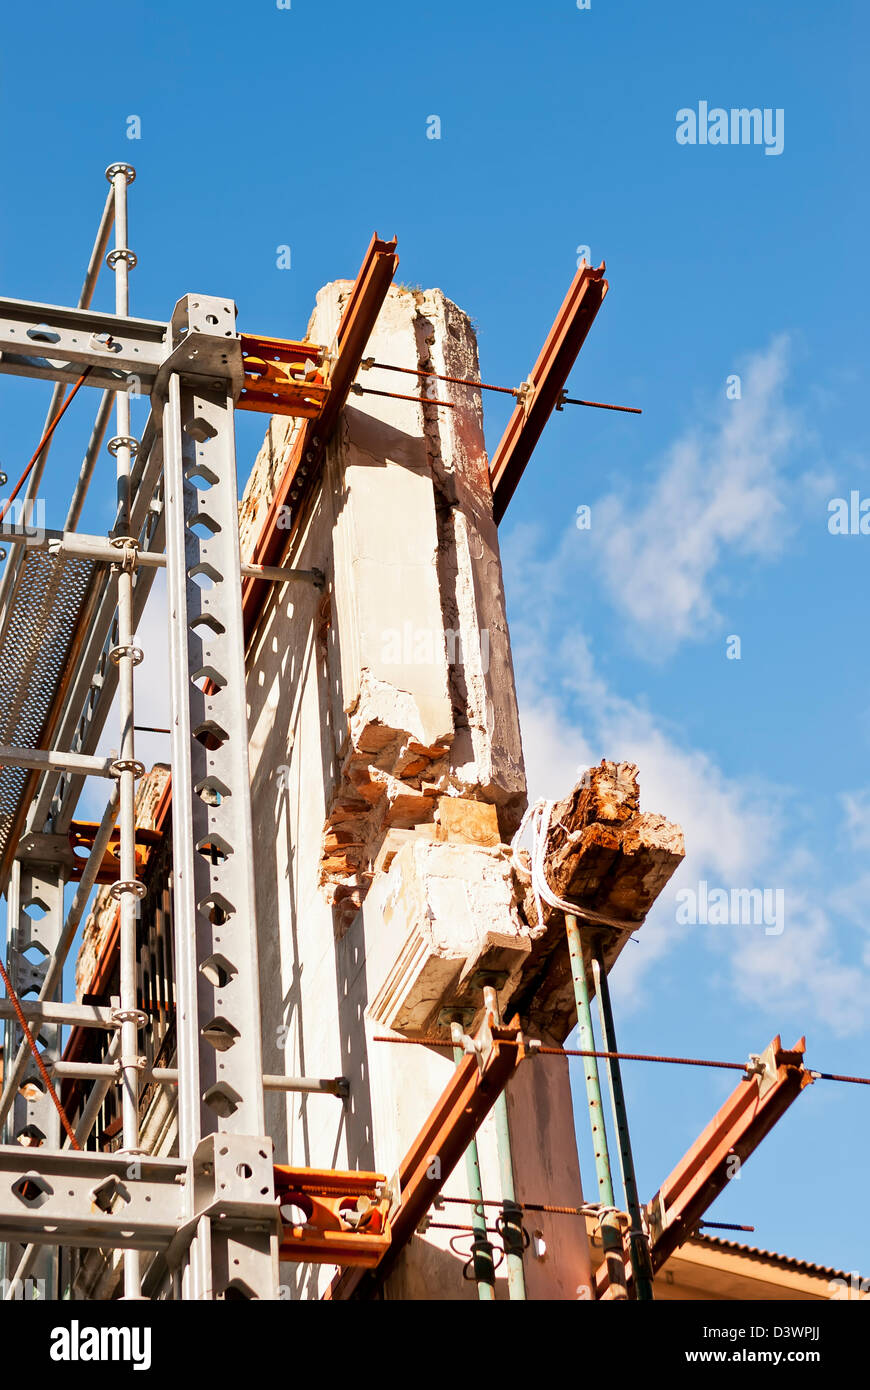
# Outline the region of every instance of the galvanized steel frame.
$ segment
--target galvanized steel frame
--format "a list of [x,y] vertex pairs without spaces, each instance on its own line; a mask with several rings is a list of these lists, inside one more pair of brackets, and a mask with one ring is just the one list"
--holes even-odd
[[[19,1280],[42,1262],[41,1247],[71,1245],[160,1251],[183,1298],[278,1297],[278,1231],[271,1140],[264,1133],[263,1087],[346,1096],[346,1080],[263,1076],[247,735],[244,639],[255,615],[251,599],[258,580],[304,579],[322,585],[322,574],[277,569],[270,552],[240,564],[233,413],[246,379],[233,302],[197,295],[180,300],[169,324],[129,317],[127,296],[126,187],[135,174],[127,165],[107,169],[110,189],[77,308],[0,298],[0,373],[55,381],[50,419],[67,384],[88,368],[86,384],[104,392],[63,532],[35,539],[7,533],[16,550],[0,584],[0,610],[7,612],[31,547],[95,562],[70,669],[47,714],[40,748],[0,749],[4,762],[31,768],[13,838],[34,861],[3,857],[0,882],[12,875],[13,897],[47,892],[39,856],[58,850],[50,923],[51,951],[39,968],[18,968],[17,985],[40,996],[23,1002],[23,1013],[43,1039],[65,1025],[108,1033],[107,1065],[66,1066],[49,1054],[56,1080],[80,1071],[94,1083],[75,1130],[83,1143],[115,1075],[131,1073],[130,979],[121,979],[127,1009],[59,1002],[62,969],[120,806],[116,786],[66,922],[63,916],[63,884],[69,868],[62,842],[87,775],[127,776],[125,824],[129,819],[131,740],[122,738],[123,767],[95,753],[157,567],[166,565],[170,602],[177,1040],[178,1066],[156,1079],[179,1085],[179,1161],[126,1152],[98,1154],[61,1148],[57,1112],[44,1094],[38,1100],[44,1144],[34,1150],[0,1144],[0,1240],[27,1245],[14,1273]],[[397,264],[395,245],[373,238],[332,348],[321,417],[300,427],[299,450],[284,479],[289,488],[310,484]],[[117,553],[101,539],[74,536],[113,400],[118,408],[119,509],[114,530]],[[30,1068],[29,1051],[16,1039],[1,1105],[15,1131],[30,1117],[17,1093]],[[116,314],[97,313],[88,307],[113,224],[117,249],[107,258],[116,275]],[[129,437],[129,394],[152,397],[152,409],[138,448]],[[126,1259],[125,1297],[140,1297],[138,1256]],[[46,443],[25,496],[34,496],[48,449]],[[128,670],[123,719],[133,722]],[[19,931],[13,942],[14,963],[26,948]],[[14,1017],[10,1000],[1,1000],[0,1020]],[[124,1137],[136,1132],[128,1112]]]

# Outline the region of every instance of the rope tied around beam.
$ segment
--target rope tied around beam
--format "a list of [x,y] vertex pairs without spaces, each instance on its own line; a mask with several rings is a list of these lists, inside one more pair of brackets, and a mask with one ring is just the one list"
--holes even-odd
[[[539,925],[544,926],[543,901],[560,912],[574,916],[592,925],[632,933],[641,926],[643,922],[632,922],[602,914],[562,898],[552,889],[546,877],[545,856],[554,805],[553,801],[541,798],[528,807],[511,843],[512,861],[517,872],[527,880],[530,876],[538,914]],[[530,852],[531,874],[520,857],[520,843],[529,824],[532,830],[532,844]]]

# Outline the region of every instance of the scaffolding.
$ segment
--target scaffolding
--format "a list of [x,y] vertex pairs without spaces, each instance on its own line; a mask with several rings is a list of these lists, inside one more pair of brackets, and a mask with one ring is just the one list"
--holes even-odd
[[[183,1245],[173,1276],[182,1297],[276,1297],[278,1233],[271,1142],[264,1130],[246,712],[242,583],[322,582],[319,575],[240,563],[234,408],[285,410],[316,418],[330,392],[307,344],[300,364],[292,343],[246,342],[237,332],[232,300],[192,294],[180,300],[167,324],[129,316],[129,272],[137,263],[127,235],[127,191],[135,173],[128,164],[108,168],[110,190],[77,308],[5,300],[0,307],[0,371],[56,382],[46,429],[16,521],[2,529],[11,551],[0,591],[3,686],[0,761],[0,871],[8,893],[10,999],[4,1000],[6,1073],[0,1108],[4,1121],[2,1227],[11,1289],[36,1272],[52,1298],[59,1296],[57,1247],[123,1246],[124,1298],[142,1298],[142,1252]],[[178,1088],[179,1161],[145,1154],[139,1143],[140,1094],[146,1062],[140,1034],[150,1018],[139,1006],[137,907],[147,888],[137,874],[136,783],[146,770],[135,754],[135,669],[143,656],[133,639],[158,567],[166,567],[171,616],[174,980],[178,1065],[147,1077]],[[60,1003],[63,966],[114,835],[117,869],[111,892],[120,908],[120,989],[112,1008]],[[62,531],[27,526],[67,382],[102,390],[93,433]],[[85,777],[111,778],[113,791],[64,921],[64,886],[73,868],[68,837]],[[116,432],[107,445],[116,462],[117,513],[107,539],[76,530],[113,406]],[[121,1092],[122,1147],[111,1155],[80,1150],[110,1086]],[[74,1065],[60,1059],[61,1027],[103,1030],[111,1039],[105,1063]],[[92,1082],[91,1096],[62,1148],[63,1116],[56,1089],[70,1075]],[[95,313],[89,306],[112,228],[116,244],[105,258],[115,277],[115,314]],[[94,752],[116,694],[120,717],[117,754],[101,759]],[[130,434],[130,395],[150,397],[150,413],[140,440]],[[14,1010],[15,997],[37,993]]]
[[[232,299],[188,293],[165,323],[130,316],[127,196],[135,171],[121,162],[106,170],[110,188],[77,307],[0,299],[0,372],[55,384],[42,439],[22,483],[24,498],[0,534],[10,553],[0,586],[0,887],[7,895],[8,947],[0,1158],[0,1240],[5,1243],[8,1298],[36,1277],[50,1299],[62,1295],[60,1250],[122,1249],[124,1298],[275,1299],[281,1260],[339,1264],[330,1297],[361,1295],[374,1274],[383,1279],[463,1156],[474,1177],[476,1129],[494,1108],[503,1194],[501,1225],[511,1298],[523,1298],[523,1228],[514,1192],[504,1088],[534,1044],[500,1019],[493,980],[483,979],[484,1021],[473,1038],[453,1019],[454,1075],[396,1175],[277,1167],[264,1119],[265,1090],[347,1096],[345,1079],[263,1075],[245,680],[245,649],[271,585],[324,585],[323,573],[282,564],[316,486],[327,442],[362,366],[365,349],[398,263],[394,243],[373,237],[330,346],[239,334]],[[599,1181],[598,1215],[608,1255],[601,1295],[651,1297],[649,1222],[637,1198],[600,933],[613,925],[581,909],[566,917]],[[583,263],[528,381],[523,384],[492,468],[496,518],[502,516],[550,413],[566,402],[566,378],[607,290],[604,270]],[[135,639],[157,569],[166,569],[168,591],[172,854],[137,829],[136,669],[144,656]],[[290,455],[248,564],[240,556],[234,410],[288,414],[298,421]],[[96,884],[107,883],[118,906],[119,976],[112,1003],[62,1001],[63,971]],[[93,429],[61,530],[29,525],[55,427],[73,394],[84,386],[100,393]],[[628,1213],[620,1225],[603,1128],[588,982],[595,978]],[[117,507],[108,536],[86,535],[77,529],[112,414]],[[742,1095],[771,1092],[768,1126],[810,1078],[799,1055],[774,1049]],[[140,1138],[143,1093],[150,1087],[177,1096],[178,1158],[147,1151]],[[481,1299],[492,1298],[494,1261],[477,1174],[472,1269]],[[711,1201],[709,1164],[693,1206],[668,1188],[671,1215],[659,1222],[670,1243]],[[90,777],[106,780],[112,790],[98,826],[75,821],[81,791]],[[113,1095],[121,1147],[106,1153],[84,1147]],[[143,866],[152,850],[172,877],[171,903],[149,901]],[[60,1054],[64,1027],[105,1040],[100,1062]],[[103,258],[116,279],[114,314],[90,309]],[[97,749],[116,698],[120,719],[117,751],[101,757]],[[131,433],[131,396],[151,402],[141,439]],[[143,1006],[143,961],[163,1018]],[[728,1117],[730,1146],[743,1136],[739,1107]],[[438,1182],[428,1172],[432,1152],[442,1157]],[[308,1215],[301,1224],[281,1216],[294,1206]],[[78,884],[66,912],[64,887]],[[274,523],[289,508],[291,525]]]

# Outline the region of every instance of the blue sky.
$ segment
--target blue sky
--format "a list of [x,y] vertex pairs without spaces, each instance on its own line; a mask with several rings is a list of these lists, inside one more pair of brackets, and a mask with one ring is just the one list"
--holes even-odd
[[[320,284],[355,272],[372,231],[399,238],[401,281],[442,288],[476,320],[484,379],[513,386],[526,375],[574,271],[578,245],[606,260],[611,289],[571,379],[575,394],[643,406],[643,417],[577,410],[555,416],[500,529],[532,793],[562,796],[575,769],[604,756],[638,762],[644,806],[684,824],[687,862],[612,977],[623,1048],[741,1060],[781,1031],[787,1044],[806,1031],[811,1065],[852,1074],[870,1073],[866,1019],[870,721],[865,605],[868,537],[829,534],[828,501],[870,489],[866,456],[866,177],[861,166],[868,21],[858,4],[593,2],[391,4],[296,0],[284,11],[271,0],[75,8],[53,1],[5,15],[0,56],[3,294],[74,303],[106,188],[102,169],[117,158],[135,163],[130,239],[141,260],[130,281],[133,312],[165,319],[178,296],[193,290],[234,296],[243,331],[301,335]],[[863,1154],[870,1136],[866,1090],[819,1082],[797,1102],[711,1214],[757,1226],[752,1242],[811,1260],[870,1272],[870,1239],[861,1213]],[[725,1073],[625,1065],[640,1190],[650,1196],[732,1087]],[[785,890],[785,931],[676,924],[674,894],[703,880],[714,886]],[[768,157],[761,146],[679,146],[676,111],[703,102],[784,110],[784,152]],[[34,448],[46,404],[44,387],[3,379],[0,466],[15,474]],[[74,407],[47,474],[48,524],[60,525],[94,406]],[[240,466],[254,457],[262,422],[240,417]],[[112,496],[95,493],[82,524],[105,530]],[[487,401],[488,444],[498,442],[505,410]],[[593,1194],[585,1115],[577,1109],[587,1191]],[[726,377],[741,374],[741,400],[726,400]],[[741,660],[725,659],[729,635],[741,637]],[[292,269],[276,268],[278,246],[291,246]],[[592,507],[588,532],[573,524],[581,504]],[[429,116],[441,117],[441,140],[425,138]],[[127,140],[129,117],[140,118],[141,139]],[[112,307],[107,275],[95,305]]]

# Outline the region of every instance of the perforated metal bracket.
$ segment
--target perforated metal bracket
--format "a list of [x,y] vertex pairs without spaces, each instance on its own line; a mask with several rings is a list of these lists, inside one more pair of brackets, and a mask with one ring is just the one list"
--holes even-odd
[[203,1217],[236,1217],[260,1221],[277,1231],[279,1227],[274,1176],[272,1139],[267,1136],[254,1137],[223,1133],[209,1135],[198,1144],[190,1165],[190,1177],[194,1222]]
[[[173,372],[185,379],[206,384],[212,389],[226,388],[234,400],[238,398],[244,383],[244,369],[241,338],[235,327],[236,307],[232,300],[210,296],[190,294],[177,301],[169,326],[171,350],[159,368],[151,396],[164,403],[168,397],[168,385]],[[193,422],[188,422],[188,432],[192,433]]]

